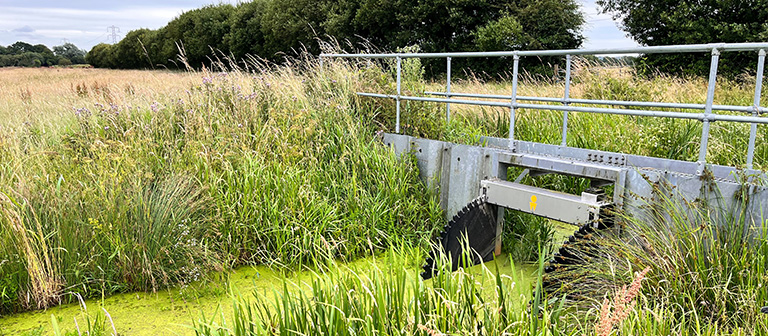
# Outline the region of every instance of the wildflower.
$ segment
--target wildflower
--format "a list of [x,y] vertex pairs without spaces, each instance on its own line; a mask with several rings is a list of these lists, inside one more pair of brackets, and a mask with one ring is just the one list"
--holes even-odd
[[650,267],[646,267],[643,271],[639,272],[629,287],[623,286],[615,295],[613,307],[613,314],[611,314],[611,309],[609,300],[605,298],[601,306],[600,317],[596,326],[596,331],[598,336],[608,336],[615,325],[617,326],[628,317],[635,304],[634,299],[640,291],[642,281],[650,270]]
[[239,128],[242,128],[243,126],[240,122],[238,125]]
[[421,330],[425,332],[429,335],[431,336],[435,336],[444,335],[444,334],[437,330],[432,329],[424,325],[420,324],[419,323],[418,328]]
[[109,126],[105,126],[104,129],[105,131],[109,130]]
[[154,103],[150,105],[151,110],[154,112],[158,112],[159,108],[159,104],[156,102],[152,102]]
[[208,77],[203,77],[202,80],[203,84],[212,84],[212,78]]

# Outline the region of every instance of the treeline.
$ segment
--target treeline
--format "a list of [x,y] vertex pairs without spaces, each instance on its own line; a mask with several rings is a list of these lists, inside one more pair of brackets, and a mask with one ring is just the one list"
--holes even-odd
[[[596,0],[602,12],[611,14],[625,32],[640,44],[649,46],[685,44],[760,42],[768,41],[768,2],[760,0],[741,1],[723,0],[693,1],[683,0]],[[638,64],[643,71],[693,75],[708,75],[711,61],[709,56],[701,53],[681,53],[677,54],[652,54],[640,56]],[[734,76],[755,72],[758,56],[756,52],[727,52],[720,56],[718,68],[719,73]]]
[[[98,44],[88,54],[88,62],[96,67],[125,68],[184,67],[179,61],[179,50],[183,50],[188,65],[197,68],[208,62],[213,49],[240,60],[250,55],[275,61],[304,49],[317,55],[320,51],[318,40],[334,38],[350,50],[370,45],[385,51],[394,51],[398,48],[416,45],[423,52],[452,51],[480,51],[522,49],[555,49],[579,47],[585,37],[581,34],[584,18],[575,0],[483,0],[475,1],[453,0],[257,0],[233,6],[228,4],[212,5],[184,13],[158,30],[142,29],[131,31],[116,45]],[[486,62],[489,67],[500,62]]]
[[33,67],[63,65],[82,64],[86,63],[86,51],[79,48],[71,43],[66,43],[62,45],[53,47],[53,51],[43,44],[34,45],[20,41],[6,47],[0,45],[0,67],[10,67],[14,66],[21,67]]

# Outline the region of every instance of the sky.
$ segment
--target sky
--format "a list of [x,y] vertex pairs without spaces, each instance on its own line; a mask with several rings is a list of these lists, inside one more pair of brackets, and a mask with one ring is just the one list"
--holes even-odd
[[[111,41],[109,26],[119,27],[118,40],[128,31],[140,28],[158,29],[183,12],[215,2],[211,0],[127,0],[111,1],[62,0],[0,0],[0,45],[6,46],[21,40],[33,44],[44,44],[50,47],[70,42],[86,50],[99,43]],[[577,0],[582,2],[582,11],[586,14],[587,22],[584,33],[587,38],[583,48],[609,48],[630,47],[638,45],[618,29],[616,24],[609,15],[599,14],[594,0]]]

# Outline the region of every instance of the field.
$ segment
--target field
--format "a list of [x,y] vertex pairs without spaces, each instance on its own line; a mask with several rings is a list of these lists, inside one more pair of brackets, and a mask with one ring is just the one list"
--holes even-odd
[[[329,62],[321,69],[316,59],[306,58],[281,67],[253,62],[242,68],[222,63],[213,71],[164,72],[85,69],[0,69],[0,253],[0,317],[0,335],[13,332],[2,326],[21,312],[80,302],[79,298],[100,299],[111,315],[102,314],[99,301],[88,301],[91,334],[112,334],[111,321],[131,312],[109,307],[109,296],[120,293],[171,293],[169,297],[204,303],[190,307],[187,331],[207,335],[287,334],[497,334],[530,335],[627,334],[692,335],[759,334],[768,332],[766,320],[757,313],[768,297],[761,291],[768,249],[760,224],[739,222],[739,217],[704,208],[693,214],[677,212],[672,200],[665,208],[676,225],[672,235],[657,229],[670,223],[635,223],[655,252],[621,243],[621,237],[605,237],[605,252],[613,257],[572,272],[576,285],[545,299],[533,284],[541,279],[536,272],[554,241],[551,223],[512,214],[508,220],[519,224],[504,234],[505,251],[515,262],[503,264],[500,274],[492,264],[422,283],[415,275],[420,259],[444,221],[437,197],[421,183],[413,161],[399,158],[376,142],[376,131],[394,129],[393,102],[357,98],[356,91],[393,93],[392,74],[386,66]],[[696,122],[573,113],[568,145],[685,160],[696,159],[701,125]],[[572,97],[690,102],[703,102],[707,83],[702,78],[637,77],[631,69],[599,72],[580,62],[572,89]],[[473,142],[478,135],[507,136],[507,111],[454,106],[454,119],[445,123],[443,106],[411,102],[403,108],[404,133],[457,142]],[[714,124],[708,159],[715,163],[741,166],[745,162],[748,125]],[[560,112],[520,111],[515,135],[524,140],[559,144]],[[252,295],[226,286],[229,271],[257,265],[276,273],[272,295]],[[719,81],[715,103],[750,106],[753,84],[746,78]],[[520,95],[560,96],[564,85],[557,79],[527,76],[520,86]],[[442,84],[423,80],[418,62],[405,62],[405,92],[439,91]],[[507,82],[486,82],[471,76],[452,85],[455,92],[509,93]],[[756,168],[768,164],[767,131],[759,127]],[[570,191],[584,187],[576,181],[546,177],[534,182]],[[43,316],[45,332],[72,328],[68,321]],[[346,263],[372,256],[376,265],[339,271]],[[740,234],[719,231],[722,219],[743,226]],[[140,334],[136,329],[114,322],[119,334]],[[603,300],[635,280],[628,293]],[[639,272],[651,266],[641,287]],[[224,302],[219,314],[209,306]],[[243,291],[255,286],[234,286]]]

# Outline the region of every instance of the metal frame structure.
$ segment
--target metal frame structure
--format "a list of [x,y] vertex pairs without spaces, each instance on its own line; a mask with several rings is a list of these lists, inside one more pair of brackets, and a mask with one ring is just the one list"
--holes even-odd
[[[529,51],[427,53],[361,54],[320,54],[321,58],[395,59],[397,66],[397,91],[395,95],[359,92],[360,96],[395,99],[396,103],[396,118],[395,133],[400,133],[400,101],[418,101],[446,103],[446,118],[450,119],[450,104],[458,104],[505,107],[510,109],[509,139],[514,140],[515,115],[518,108],[563,111],[561,145],[566,146],[569,112],[593,113],[700,120],[703,124],[698,161],[701,175],[705,163],[711,123],[718,121],[750,123],[751,127],[746,163],[748,169],[752,168],[753,163],[757,124],[768,124],[768,119],[758,115],[768,112],[768,108],[760,106],[765,57],[768,43],[719,43],[715,44],[680,45],[609,49],[535,50]],[[710,53],[711,60],[706,101],[702,104],[695,104],[607,100],[575,99],[570,98],[571,73],[572,55],[612,55],[629,53],[640,54],[669,53]],[[508,96],[451,92],[451,58],[471,58],[474,57],[513,57],[512,93]],[[755,94],[752,106],[717,105],[713,104],[719,59],[721,52],[752,51],[757,53],[757,68]],[[522,57],[535,57],[538,56],[565,56],[566,60],[564,94],[562,98],[517,96],[519,72],[519,62]],[[447,71],[446,92],[426,92],[427,95],[444,96],[444,98],[419,97],[401,95],[401,61],[408,58],[446,58]],[[691,113],[670,111],[571,106],[573,104],[673,109],[703,110],[703,113]],[[454,99],[451,97],[491,99],[509,99],[509,102]],[[712,113],[715,111],[740,112],[752,115],[746,116]],[[563,105],[549,105],[540,103],[559,103]],[[525,101],[534,103],[519,103]]]
[[[490,203],[499,207],[499,220],[507,208],[576,224],[596,219],[602,207],[614,206],[636,216],[650,215],[660,199],[675,194],[689,202],[700,201],[723,208],[739,205],[745,209],[753,222],[761,222],[768,205],[768,175],[752,169],[758,124],[768,124],[768,118],[761,117],[768,109],[760,106],[765,57],[768,43],[713,44],[665,46],[615,49],[437,53],[366,54],[323,54],[320,58],[392,58],[396,59],[396,95],[360,92],[360,96],[394,99],[397,107],[395,133],[384,133],[382,141],[399,154],[411,154],[416,157],[422,179],[431,187],[439,190],[441,205],[449,219],[479,195],[486,195]],[[604,55],[629,53],[709,53],[711,60],[706,99],[702,104],[582,99],[575,99],[570,97],[572,55]],[[698,162],[691,162],[571,147],[567,146],[568,116],[573,112],[698,120],[703,123]],[[452,104],[507,107],[510,114],[509,139],[483,137],[477,145],[462,145],[400,134],[400,101],[438,102],[446,104],[446,117],[450,120]],[[451,59],[465,57],[503,57],[512,57],[512,87],[510,95],[492,95],[452,92],[451,87]],[[752,51],[757,53],[756,84],[752,106],[715,105],[714,98],[720,52]],[[533,97],[517,95],[520,59],[531,56],[565,56],[566,61],[563,97]],[[746,169],[707,164],[706,155],[711,123],[717,121],[747,123],[751,124]],[[447,74],[446,92],[424,92],[428,97],[402,95],[401,84],[402,60],[409,58],[446,58]],[[562,132],[560,146],[514,139],[515,115],[520,108],[528,109],[562,111]],[[517,183],[526,175],[557,174],[585,178],[594,186],[614,185],[613,195],[600,200],[594,194],[564,195],[556,191],[522,185]],[[523,168],[523,173],[513,182],[505,181],[511,167]],[[496,253],[500,252],[502,221],[497,222]],[[665,111],[660,109],[699,110],[700,112]],[[715,111],[724,111],[732,114],[719,114]],[[626,108],[604,107],[600,106],[621,106]]]

